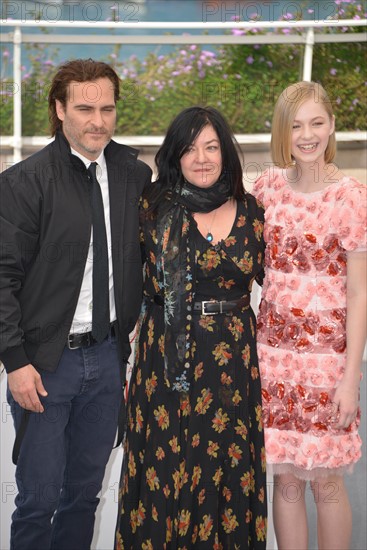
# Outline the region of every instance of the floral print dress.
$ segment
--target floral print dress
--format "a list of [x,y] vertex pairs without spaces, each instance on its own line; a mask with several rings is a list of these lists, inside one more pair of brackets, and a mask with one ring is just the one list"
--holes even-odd
[[334,390],[343,375],[346,358],[346,284],[347,254],[366,249],[366,186],[347,176],[317,192],[307,193],[296,192],[285,180],[280,169],[273,169],[264,173],[255,184],[254,193],[265,206],[266,273],[258,319],[258,350],[263,389],[263,406],[267,462],[272,465],[273,473],[292,473],[303,479],[312,479],[323,474],[343,474],[361,457],[361,440],[358,434],[359,416],[345,431],[332,428],[336,413],[333,403]]
[[[135,363],[130,385],[128,404],[128,425],[124,451],[116,541],[116,549],[153,549],[157,550],[190,549],[265,549],[267,518],[265,457],[261,409],[261,390],[256,348],[256,323],[252,309],[247,305],[229,314],[207,315],[193,314],[192,329],[194,352],[194,373],[189,392],[169,391],[165,383],[163,354],[164,344],[163,308],[152,299],[160,290],[156,266],[157,243],[155,222],[144,224],[142,235],[146,256],[145,298],[139,324]],[[261,279],[264,254],[263,229],[263,211],[252,195],[246,195],[246,201],[237,203],[237,213],[230,235],[217,245],[211,245],[199,232],[195,223],[196,271],[196,301],[215,299],[233,301],[250,292],[254,279]]]

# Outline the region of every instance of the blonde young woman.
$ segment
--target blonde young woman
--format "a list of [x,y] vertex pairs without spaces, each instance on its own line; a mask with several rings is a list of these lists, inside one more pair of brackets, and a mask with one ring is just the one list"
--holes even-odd
[[266,274],[258,320],[258,348],[262,387],[267,461],[274,471],[274,523],[278,545],[281,550],[303,550],[309,547],[305,495],[306,482],[310,481],[317,509],[318,545],[320,550],[349,549],[352,527],[351,509],[343,478],[345,472],[351,471],[361,455],[361,440],[358,434],[359,416],[359,390],[366,326],[366,187],[352,177],[343,174],[333,162],[336,150],[334,117],[330,100],[321,85],[311,82],[299,82],[288,87],[281,94],[275,107],[272,130],[271,150],[275,167],[265,172],[255,184],[254,193],[265,207]]

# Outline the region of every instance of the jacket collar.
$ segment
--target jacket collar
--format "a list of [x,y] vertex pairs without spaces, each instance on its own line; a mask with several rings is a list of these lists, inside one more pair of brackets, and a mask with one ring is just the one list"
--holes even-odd
[[[122,144],[118,144],[115,140],[111,140],[105,148],[104,152],[107,164],[112,163],[120,164],[123,162],[135,161],[139,153],[138,150]],[[61,130],[57,130],[55,137],[55,142],[60,152],[61,158],[68,158],[75,168],[82,170],[85,169],[84,163],[77,157],[71,153],[70,145],[66,138]]]

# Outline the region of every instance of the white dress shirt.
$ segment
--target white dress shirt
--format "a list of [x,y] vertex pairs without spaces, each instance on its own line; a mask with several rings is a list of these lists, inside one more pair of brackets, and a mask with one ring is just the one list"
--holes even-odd
[[[92,227],[88,254],[80,293],[70,333],[80,333],[92,331],[92,313],[93,307],[92,294],[93,248],[93,229]],[[98,165],[96,169],[97,178],[100,185],[104,207],[105,222],[106,228],[108,252],[109,274],[110,319],[111,323],[116,320],[116,313],[113,283],[112,256],[111,238],[110,207],[108,181],[107,168],[103,150],[100,155],[95,161]],[[92,162],[73,149],[70,149],[72,153],[83,161],[87,169]]]

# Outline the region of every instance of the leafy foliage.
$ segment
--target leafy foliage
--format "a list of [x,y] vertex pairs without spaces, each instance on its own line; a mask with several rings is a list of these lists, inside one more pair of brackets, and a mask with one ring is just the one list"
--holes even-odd
[[[116,135],[163,135],[172,119],[183,108],[193,105],[211,105],[220,109],[226,117],[236,133],[260,133],[269,131],[274,103],[282,89],[292,83],[302,79],[302,69],[304,46],[289,43],[270,45],[255,44],[247,45],[225,45],[214,53],[194,44],[185,48],[178,48],[168,55],[149,54],[143,61],[134,56],[126,61],[119,61],[119,46],[115,48],[106,61],[112,64],[121,78],[121,99],[118,105],[118,123]],[[337,130],[365,130],[367,117],[366,86],[366,42],[353,43],[317,43],[314,48],[313,69],[313,80],[320,82],[328,91],[336,112]],[[47,59],[42,46],[32,46],[31,71],[23,75],[21,91],[15,90],[13,82],[6,78],[2,79],[0,131],[4,136],[12,134],[13,93],[22,93],[22,131],[24,136],[48,135],[47,93],[55,67],[52,59]],[[344,2],[335,0],[335,14],[340,18],[360,18],[364,16],[361,5],[355,0]],[[296,27],[296,16],[288,13],[281,18],[290,21],[289,28],[271,31],[275,34],[302,34],[305,30]],[[231,33],[257,35],[266,33],[256,28],[256,15],[251,30],[236,27]],[[329,27],[321,32],[337,33],[350,32],[346,27],[335,28]],[[9,62],[9,52],[3,49],[3,61]],[[361,32],[362,28],[354,28],[352,32]]]

